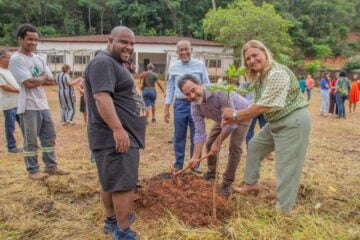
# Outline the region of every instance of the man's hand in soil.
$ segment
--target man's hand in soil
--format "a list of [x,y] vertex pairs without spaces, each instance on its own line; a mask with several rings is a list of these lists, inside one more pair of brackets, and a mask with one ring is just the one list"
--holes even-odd
[[192,169],[198,166],[199,162],[199,159],[195,158],[194,158],[190,159],[190,160],[188,164],[189,164],[191,169]]
[[114,131],[113,134],[114,139],[115,143],[115,147],[118,152],[124,152],[128,151],[128,150],[130,146],[130,142],[129,137],[126,131],[122,128],[121,129]]

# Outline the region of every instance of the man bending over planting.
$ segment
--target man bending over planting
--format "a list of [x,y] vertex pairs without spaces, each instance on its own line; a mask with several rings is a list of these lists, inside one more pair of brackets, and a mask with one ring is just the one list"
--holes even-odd
[[[208,170],[203,176],[207,181],[215,178],[217,160],[221,142],[230,136],[229,153],[227,166],[223,175],[223,179],[220,191],[220,195],[227,198],[231,193],[231,186],[234,181],[236,172],[242,153],[242,145],[249,127],[250,121],[237,125],[228,125],[222,128],[221,123],[221,116],[223,108],[232,108],[238,110],[247,108],[249,104],[245,98],[233,92],[228,96],[228,94],[219,90],[211,93],[206,87],[210,85],[201,85],[199,80],[194,75],[186,74],[179,79],[178,83],[178,87],[191,103],[191,113],[195,124],[194,151],[192,158],[189,164],[196,166],[199,160],[204,143],[205,143],[207,153],[211,155],[208,158]],[[212,119],[215,123],[206,141],[205,118]]]

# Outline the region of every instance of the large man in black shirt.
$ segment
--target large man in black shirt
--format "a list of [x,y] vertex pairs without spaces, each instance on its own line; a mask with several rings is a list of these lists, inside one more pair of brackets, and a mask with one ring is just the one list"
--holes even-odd
[[136,239],[135,235],[130,229],[129,225],[134,220],[134,216],[131,212],[134,192],[138,176],[139,156],[139,149],[144,147],[144,141],[146,122],[144,102],[136,90],[134,84],[134,80],[124,64],[128,61],[133,52],[135,37],[133,31],[123,26],[118,26],[113,29],[109,38],[107,49],[98,53],[94,59],[90,62],[85,72],[86,94],[88,102],[88,112],[89,116],[88,133],[90,147],[94,154],[101,186],[101,195],[105,210],[105,221],[104,232],[113,234],[113,239]]

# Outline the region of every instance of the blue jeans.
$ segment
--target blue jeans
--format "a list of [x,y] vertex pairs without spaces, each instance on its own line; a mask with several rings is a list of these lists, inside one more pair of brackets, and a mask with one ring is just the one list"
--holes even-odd
[[146,108],[147,107],[152,106],[154,106],[156,101],[157,95],[156,90],[153,88],[146,88],[143,90],[142,97],[143,95],[143,99],[145,103]]
[[321,93],[322,101],[321,108],[321,112],[324,113],[328,113],[329,107],[329,102],[330,98],[329,100],[330,93],[328,89],[324,90],[322,88]]
[[19,116],[15,113],[17,112],[17,108],[11,108],[13,109],[4,110],[5,128],[5,133],[7,142],[7,146],[8,150],[16,148],[16,141],[14,137],[15,126],[15,122],[18,122],[19,125]]
[[55,142],[56,136],[54,124],[52,120],[50,110],[27,110],[22,114],[20,114],[20,122],[24,137],[24,158],[27,170],[31,174],[35,173],[39,171],[39,167],[37,159],[38,146],[38,142],[37,138],[39,137],[41,145],[42,157],[44,163],[47,170],[56,169],[57,166],[55,154]]
[[312,89],[306,89],[307,97],[307,101],[309,101],[311,99],[311,95]]
[[345,105],[344,103],[347,97],[340,93],[335,93],[336,102],[338,109],[338,116],[341,118],[345,118]]
[[175,127],[174,138],[174,144],[175,160],[174,167],[178,169],[182,169],[184,163],[186,143],[187,133],[188,125],[190,129],[190,139],[191,143],[190,150],[190,158],[192,157],[194,146],[193,140],[195,132],[195,128],[191,113],[191,102],[184,99],[176,99],[174,105],[174,123]]
[[254,135],[254,131],[256,124],[257,121],[259,121],[260,128],[263,128],[267,122],[263,114],[261,114],[256,117],[253,118],[250,125],[249,129],[246,136],[246,142],[247,146],[250,140],[251,140]]

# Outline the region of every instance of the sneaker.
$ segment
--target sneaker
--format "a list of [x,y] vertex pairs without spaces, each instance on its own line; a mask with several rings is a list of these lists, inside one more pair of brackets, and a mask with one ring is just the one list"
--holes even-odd
[[15,148],[17,147],[9,149],[8,148],[8,152],[11,153],[19,153],[23,152],[23,150],[19,148]]
[[156,119],[154,118],[152,118],[152,123],[155,123],[156,121]]
[[207,181],[215,180],[215,174],[207,172],[203,174],[203,179]]
[[46,179],[49,175],[46,173],[44,173],[39,171],[34,173],[29,173],[29,177],[30,179],[39,180]]
[[232,192],[231,185],[232,184],[228,184],[222,183],[220,190],[220,195],[225,198],[228,198]]
[[61,175],[59,176],[64,175],[69,175],[70,173],[66,171],[56,168],[54,169],[46,169],[45,172],[46,173],[50,175]]
[[[106,218],[104,221],[104,225],[103,230],[105,234],[113,233],[115,229],[117,226],[117,221],[115,216],[114,216],[110,218]],[[135,213],[133,212],[131,212],[129,216],[129,225],[133,223],[135,220]]]
[[117,226],[112,234],[112,236],[113,240],[137,240],[137,238],[136,233],[129,228],[128,228],[124,230],[120,230]]

